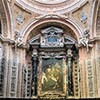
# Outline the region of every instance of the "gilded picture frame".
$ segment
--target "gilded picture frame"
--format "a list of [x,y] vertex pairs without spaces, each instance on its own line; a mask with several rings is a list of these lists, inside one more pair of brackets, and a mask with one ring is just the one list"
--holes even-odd
[[53,62],[55,63],[50,63],[50,62],[49,60],[49,64],[47,64],[44,68],[43,64],[44,60],[43,62],[43,58],[42,58],[39,64],[39,69],[38,84],[38,96],[43,97],[55,96],[58,97],[65,97],[67,95],[66,90],[67,92],[67,88],[66,75],[67,77],[66,68],[67,70],[66,65],[66,60],[63,58],[58,61],[57,60]]

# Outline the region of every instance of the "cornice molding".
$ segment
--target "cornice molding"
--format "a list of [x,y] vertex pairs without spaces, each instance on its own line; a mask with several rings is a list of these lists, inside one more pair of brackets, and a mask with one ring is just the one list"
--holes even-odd
[[11,44],[15,43],[13,42],[15,41],[7,37],[5,37],[2,35],[0,35],[0,39],[2,42],[6,42]]
[[31,1],[33,0],[26,0],[28,1],[24,0],[16,0],[16,4],[24,9],[29,10],[29,11],[41,14],[45,14],[49,12],[55,12],[61,14],[63,14],[69,12],[73,10],[75,10],[79,8],[87,2],[87,0],[65,0],[64,2],[57,4],[45,4],[34,1],[36,0]]
[[13,40],[9,38],[5,37],[1,35],[0,36],[0,40],[2,43],[6,43],[12,45],[12,47],[13,47],[17,46],[19,49],[20,48],[27,49],[28,48],[28,44],[22,44],[19,46],[18,47],[15,40]]
[[91,42],[100,41],[100,37],[96,37],[98,36],[94,37],[91,39],[90,40],[90,44]]
[[47,5],[51,4],[50,5],[64,3],[62,2],[70,1],[68,0],[33,0],[36,2],[44,4],[49,4]]

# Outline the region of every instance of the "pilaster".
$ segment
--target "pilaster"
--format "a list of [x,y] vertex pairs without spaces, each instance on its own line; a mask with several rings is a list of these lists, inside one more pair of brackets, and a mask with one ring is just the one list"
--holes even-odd
[[9,47],[7,43],[3,43],[3,50],[4,64],[3,63],[4,71],[4,92],[3,90],[4,94],[3,92],[5,98],[6,96],[7,98],[7,88],[8,74],[8,67],[9,53]]
[[18,74],[17,85],[17,98],[21,97],[21,87],[22,75],[22,71],[23,59],[23,50],[21,49],[19,49],[19,56],[18,54],[19,58],[18,70]]
[[41,94],[41,81],[42,77],[41,74],[43,74],[39,72],[42,72],[42,58],[40,56],[39,60],[39,64],[38,69],[39,73],[38,78],[38,96],[42,95]]
[[12,47],[13,46],[9,45],[9,52],[8,56],[9,54],[8,63],[8,72],[7,77],[8,75],[7,86],[7,97],[11,98],[10,97],[11,85],[11,72],[13,64],[13,58]]
[[100,41],[99,41],[97,42],[96,43],[95,53],[95,57],[96,61],[95,59],[96,63],[96,69],[97,81],[97,94],[99,98],[100,96]]
[[19,60],[19,56],[18,49],[17,48],[13,48],[13,55],[12,59],[13,57],[13,62],[11,70],[11,88],[10,95],[12,98],[16,98],[17,96],[17,88],[18,74],[18,68]]
[[4,77],[3,73],[4,75],[3,70],[2,62],[3,60],[3,50],[1,42],[0,43],[0,97],[3,97],[3,79],[4,78],[3,75]]
[[84,56],[86,60],[84,49],[85,50],[84,48],[79,48],[79,63],[80,69],[79,67],[80,71],[80,96],[81,98],[85,98],[86,96],[85,95],[86,87],[85,80],[86,82],[85,71],[85,67],[87,66],[84,66]]
[[[21,95],[22,89],[23,77],[22,78],[23,74],[23,69],[27,69],[26,66],[27,68],[26,63],[26,58],[25,60],[26,50],[24,48],[20,48],[19,51],[19,62],[18,75],[18,82],[19,82],[17,86],[17,90],[18,88],[17,93],[17,97],[19,97],[19,98],[24,96]],[[27,73],[26,72],[26,74],[27,74]],[[24,88],[25,88],[25,87],[24,86]],[[27,90],[26,89],[26,91],[27,91]]]

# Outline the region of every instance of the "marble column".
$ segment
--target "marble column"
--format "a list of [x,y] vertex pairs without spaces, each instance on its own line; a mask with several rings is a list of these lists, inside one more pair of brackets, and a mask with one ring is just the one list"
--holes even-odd
[[7,97],[7,88],[8,74],[8,67],[9,53],[9,47],[7,43],[3,43],[3,56],[4,60],[3,58],[4,62],[3,60],[4,73],[4,92],[3,90],[4,97]]
[[37,96],[37,86],[38,82],[37,81],[37,70],[38,64],[37,51],[35,48],[32,53],[32,96]]
[[39,61],[38,70],[38,96],[42,95],[41,94],[41,85],[42,73],[42,57],[39,57]]
[[72,58],[73,54],[72,56],[72,50],[70,49],[68,49],[67,54],[67,58],[68,70],[68,96],[73,96],[73,86],[72,73]]
[[68,90],[68,86],[67,88],[68,84],[68,71],[66,63],[66,57],[63,57],[63,80],[64,78],[63,83],[63,90],[66,97],[68,96],[67,92]]

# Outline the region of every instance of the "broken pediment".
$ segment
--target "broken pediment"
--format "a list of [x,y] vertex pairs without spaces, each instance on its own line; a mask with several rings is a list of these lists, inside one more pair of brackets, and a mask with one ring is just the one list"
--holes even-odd
[[32,38],[29,42],[30,45],[39,45],[40,43],[40,34]]
[[73,38],[67,35],[64,37],[64,43],[67,44],[75,44],[76,42],[77,41]]

